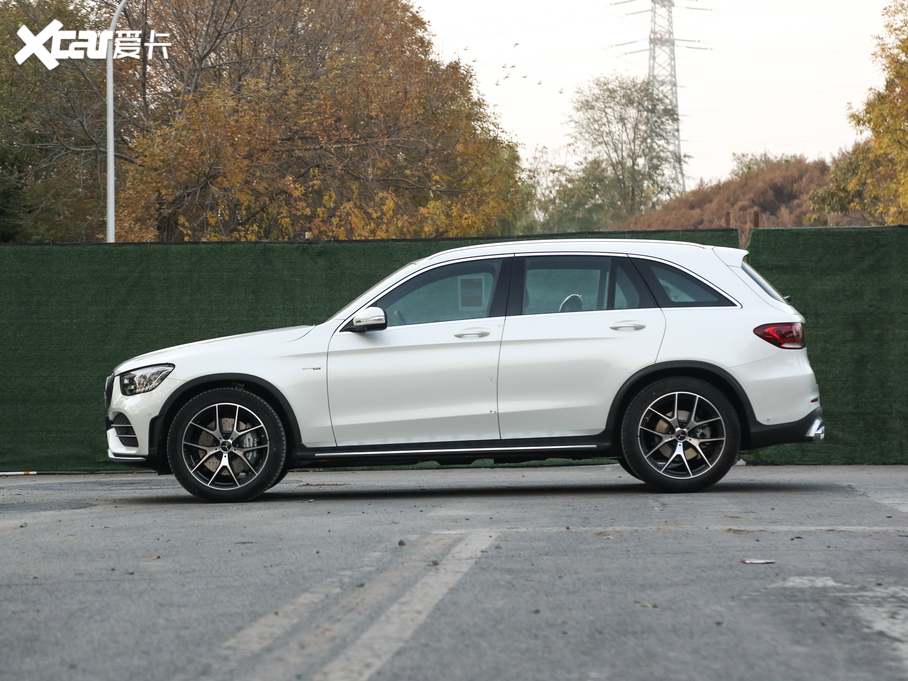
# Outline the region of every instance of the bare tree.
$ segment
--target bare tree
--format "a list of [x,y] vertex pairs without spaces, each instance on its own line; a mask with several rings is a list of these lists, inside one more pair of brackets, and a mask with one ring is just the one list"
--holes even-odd
[[681,188],[674,186],[674,170],[679,162],[669,140],[679,116],[672,103],[658,92],[649,80],[620,75],[602,76],[577,89],[573,99],[573,112],[569,118],[574,144],[591,160],[595,160],[607,175],[618,220],[630,217],[657,206]]

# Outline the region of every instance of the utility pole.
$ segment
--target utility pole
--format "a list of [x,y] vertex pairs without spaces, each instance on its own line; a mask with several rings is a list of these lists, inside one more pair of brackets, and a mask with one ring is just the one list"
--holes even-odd
[[116,25],[128,0],[121,0],[111,21],[110,36],[107,47],[106,66],[107,83],[106,88],[106,109],[107,113],[106,126],[107,150],[107,211],[106,230],[107,242],[112,243],[116,242],[115,223],[115,157],[114,134],[114,96],[113,79],[114,75],[113,64],[114,45],[116,33]]
[[[678,92],[674,34],[673,29],[673,14],[674,0],[652,0],[651,25],[649,40],[649,77],[658,92],[672,103],[676,112],[680,111],[678,104]],[[671,143],[675,159],[675,181],[681,188],[682,192],[686,190],[681,151],[680,124],[677,120],[673,128]]]

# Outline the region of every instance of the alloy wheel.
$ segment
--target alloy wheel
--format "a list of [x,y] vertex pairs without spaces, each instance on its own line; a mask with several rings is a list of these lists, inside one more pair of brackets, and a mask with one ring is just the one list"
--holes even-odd
[[197,482],[211,489],[224,490],[238,489],[249,484],[261,474],[269,457],[270,447],[267,430],[261,419],[250,409],[234,403],[216,403],[203,408],[191,418],[183,430],[181,449],[182,458],[187,470]]
[[713,469],[726,449],[726,424],[719,410],[709,400],[695,393],[678,391],[662,395],[650,403],[644,410],[637,429],[637,436],[640,449],[647,464],[663,476],[678,479],[689,479],[698,477]]

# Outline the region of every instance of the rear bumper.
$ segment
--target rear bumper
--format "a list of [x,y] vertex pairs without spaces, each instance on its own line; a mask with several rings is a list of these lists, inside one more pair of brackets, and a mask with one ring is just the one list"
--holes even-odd
[[755,450],[781,444],[822,441],[825,436],[825,425],[822,419],[822,408],[818,407],[809,414],[796,422],[773,425],[765,425],[753,422],[750,426],[750,441],[741,449],[748,450]]

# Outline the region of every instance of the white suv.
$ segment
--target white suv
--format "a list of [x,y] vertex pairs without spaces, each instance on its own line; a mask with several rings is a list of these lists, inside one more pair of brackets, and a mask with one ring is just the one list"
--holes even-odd
[[483,459],[514,463],[555,457],[573,459],[614,458],[637,478],[663,491],[692,493],[720,481],[742,451],[824,438],[817,383],[806,354],[802,316],[743,260],[747,251],[666,241],[595,239],[497,243],[445,251],[407,265],[383,280],[323,323],[198,342],[149,353],[122,363],[106,383],[109,459],[172,473],[189,492],[208,501],[241,501],[255,498],[277,483],[291,468],[407,464],[426,461],[457,465]]

